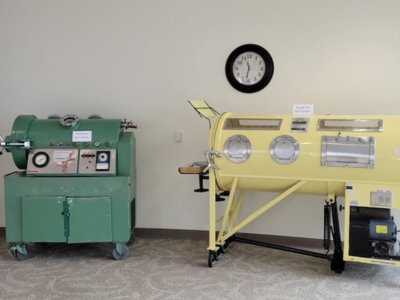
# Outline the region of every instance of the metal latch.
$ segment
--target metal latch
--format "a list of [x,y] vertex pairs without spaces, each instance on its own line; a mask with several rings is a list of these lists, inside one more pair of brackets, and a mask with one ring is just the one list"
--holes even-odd
[[213,163],[210,159],[211,156],[214,155],[219,158],[223,156],[222,155],[221,153],[214,150],[206,150],[205,153],[204,152],[208,164],[203,171],[204,172],[208,171],[209,168],[212,167],[217,170],[220,170],[220,168]]

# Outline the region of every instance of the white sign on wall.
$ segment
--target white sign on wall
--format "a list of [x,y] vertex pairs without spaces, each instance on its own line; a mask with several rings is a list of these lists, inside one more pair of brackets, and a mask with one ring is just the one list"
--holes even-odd
[[314,105],[312,104],[294,104],[293,107],[293,115],[313,115]]

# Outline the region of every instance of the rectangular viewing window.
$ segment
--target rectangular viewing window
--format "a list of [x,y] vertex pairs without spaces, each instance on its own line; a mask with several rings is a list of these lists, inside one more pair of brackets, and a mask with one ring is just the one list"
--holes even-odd
[[375,138],[362,136],[354,137],[347,137],[337,135],[337,136],[322,136],[321,155],[321,166],[363,168],[373,169],[375,160]]
[[367,132],[365,131],[372,132],[383,132],[383,119],[319,119],[318,121],[317,130],[322,131],[352,131]]
[[239,118],[228,118],[225,123],[224,129],[228,129],[249,130],[280,130],[282,119],[259,119]]

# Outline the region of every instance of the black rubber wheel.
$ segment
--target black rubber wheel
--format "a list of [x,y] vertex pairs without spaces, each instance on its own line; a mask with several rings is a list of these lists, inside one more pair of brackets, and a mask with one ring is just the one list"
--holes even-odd
[[125,260],[129,255],[129,249],[127,245],[124,245],[124,250],[122,254],[120,255],[117,251],[115,247],[113,250],[113,256],[115,259],[116,260]]
[[208,261],[208,265],[211,269],[213,267],[216,261],[215,257],[215,253],[212,251],[209,252]]
[[345,266],[345,262],[343,259],[343,252],[337,252],[339,253],[335,253],[332,259],[331,264],[331,270],[338,274],[341,274],[344,270]]
[[13,255],[17,260],[21,261],[26,260],[30,258],[34,257],[31,246],[25,245],[26,253],[27,251],[26,255],[25,255],[21,253],[17,250],[14,251],[15,256]]

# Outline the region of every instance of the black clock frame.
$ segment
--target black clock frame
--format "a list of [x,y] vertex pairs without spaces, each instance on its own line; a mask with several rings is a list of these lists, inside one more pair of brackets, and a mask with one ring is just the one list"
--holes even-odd
[[[271,80],[274,72],[274,65],[273,60],[271,56],[267,50],[260,46],[255,44],[245,44],[235,49],[229,56],[226,63],[225,70],[226,76],[228,80],[232,87],[241,92],[248,93],[252,93],[257,92],[261,90],[267,86]],[[254,52],[261,56],[265,63],[265,67],[266,69],[264,75],[261,80],[257,83],[253,85],[245,85],[238,82],[234,76],[233,71],[233,65],[236,58],[244,52]]]

